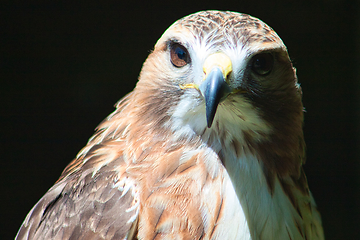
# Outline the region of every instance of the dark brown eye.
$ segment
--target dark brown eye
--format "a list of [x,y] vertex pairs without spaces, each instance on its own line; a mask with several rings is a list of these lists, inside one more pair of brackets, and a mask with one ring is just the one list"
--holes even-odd
[[268,53],[262,53],[253,57],[252,60],[251,67],[254,72],[259,75],[264,76],[270,73],[273,68],[274,63],[274,59],[272,54]]
[[189,53],[185,47],[177,43],[173,43],[171,44],[170,45],[170,56],[172,64],[176,67],[182,67],[189,63],[190,61]]

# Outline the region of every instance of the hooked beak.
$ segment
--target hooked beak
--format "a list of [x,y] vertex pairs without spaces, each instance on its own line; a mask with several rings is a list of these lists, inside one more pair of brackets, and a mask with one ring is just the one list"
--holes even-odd
[[232,90],[226,81],[228,80],[227,78],[232,71],[232,64],[230,58],[226,55],[222,53],[214,53],[207,58],[204,63],[203,68],[205,74],[205,78],[199,87],[201,93],[205,99],[207,125],[209,129],[213,122],[216,112],[219,103],[223,100],[230,94]]

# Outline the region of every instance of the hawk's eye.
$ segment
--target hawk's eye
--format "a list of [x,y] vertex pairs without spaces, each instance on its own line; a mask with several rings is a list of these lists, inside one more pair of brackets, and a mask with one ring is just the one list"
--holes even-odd
[[268,53],[260,53],[252,58],[251,69],[257,74],[263,76],[269,74],[273,68],[274,63],[274,59],[272,54]]
[[177,43],[171,43],[170,46],[170,56],[172,64],[176,67],[182,67],[189,63],[190,61],[189,53],[185,47]]

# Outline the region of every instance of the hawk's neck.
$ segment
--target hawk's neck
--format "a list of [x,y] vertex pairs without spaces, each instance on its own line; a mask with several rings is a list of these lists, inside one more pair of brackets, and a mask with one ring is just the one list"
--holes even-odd
[[[188,101],[183,101],[173,114],[173,130],[179,138],[200,136],[204,146],[214,151],[229,175],[240,205],[247,220],[251,235],[256,239],[289,239],[289,235],[296,239],[302,239],[300,235],[304,230],[299,231],[296,226],[302,226],[303,221],[302,216],[303,209],[309,204],[310,198],[305,176],[302,172],[301,166],[303,151],[302,129],[300,128],[297,134],[282,132],[276,133],[271,124],[264,121],[257,115],[252,106],[242,102],[242,112],[235,117],[233,112],[229,113],[228,106],[219,105],[213,124],[210,129],[206,127],[205,113],[200,106],[192,112],[197,114],[186,113]],[[282,145],[286,150],[281,149]]]

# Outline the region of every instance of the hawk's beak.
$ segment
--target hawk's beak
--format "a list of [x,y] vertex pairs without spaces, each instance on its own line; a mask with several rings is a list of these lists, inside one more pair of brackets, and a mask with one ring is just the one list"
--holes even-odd
[[227,82],[226,82],[229,75],[232,71],[232,64],[230,58],[226,55],[222,53],[214,53],[207,58],[204,63],[203,68],[205,74],[205,78],[199,87],[201,93],[205,99],[207,124],[208,128],[210,128],[216,113],[217,108],[219,103],[223,100],[231,93],[231,89]]

